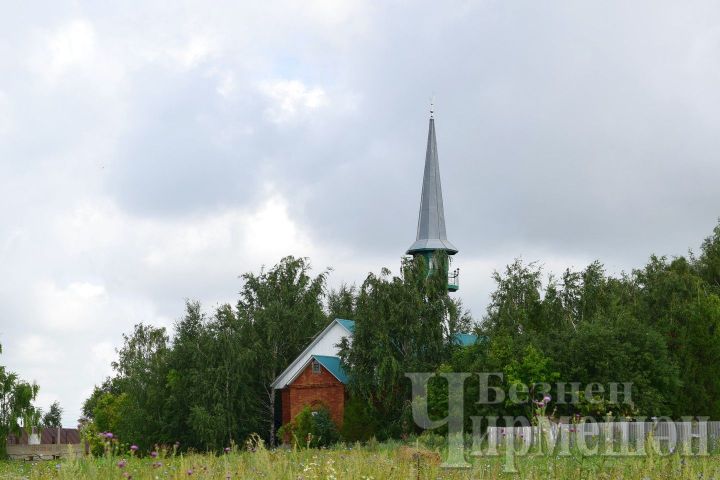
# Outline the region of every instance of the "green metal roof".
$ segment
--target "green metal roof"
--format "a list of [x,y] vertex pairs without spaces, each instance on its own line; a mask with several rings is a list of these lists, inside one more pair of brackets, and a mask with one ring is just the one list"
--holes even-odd
[[461,346],[468,346],[475,345],[478,341],[478,336],[472,334],[462,333],[458,333],[454,335],[455,343]]
[[354,321],[345,319],[336,318],[335,320],[338,322],[349,331],[354,334],[355,323]]
[[313,355],[312,358],[317,361],[334,376],[341,382],[344,384],[348,384],[348,377],[347,375],[341,366],[340,359],[339,357],[319,355]]

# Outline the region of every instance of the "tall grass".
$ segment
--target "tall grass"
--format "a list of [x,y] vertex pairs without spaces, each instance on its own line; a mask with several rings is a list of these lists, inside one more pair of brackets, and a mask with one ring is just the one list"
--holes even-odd
[[412,448],[395,444],[378,444],[369,446],[337,447],[329,449],[269,450],[260,445],[252,451],[235,449],[225,455],[199,454],[175,455],[171,453],[162,454],[157,458],[136,458],[130,455],[118,456],[110,455],[99,458],[82,458],[57,462],[0,462],[0,479],[58,479],[73,480],[96,479],[245,479],[322,480],[447,479],[498,479],[509,478],[532,479],[637,479],[696,479],[720,478],[720,456],[683,457],[678,454],[668,456],[648,455],[640,457],[574,457],[528,456],[515,459],[518,474],[503,473],[503,457],[477,457],[472,459],[472,468],[464,470],[446,470],[439,466],[436,454],[422,448]]

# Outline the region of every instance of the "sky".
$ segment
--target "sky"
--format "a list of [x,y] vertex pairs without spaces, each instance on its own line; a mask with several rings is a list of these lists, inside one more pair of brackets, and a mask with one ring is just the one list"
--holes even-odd
[[237,301],[241,274],[276,264],[285,254],[309,257],[316,273],[331,266],[330,285],[357,284],[384,265],[397,273],[401,257],[415,238],[430,102],[433,97],[448,236],[460,251],[453,264],[461,268],[459,297],[479,320],[494,286],[490,275],[518,257],[540,263],[547,274],[601,260],[612,274],[643,266],[651,253],[673,256],[696,250],[720,218],[720,4],[713,2],[355,1],[326,0],[241,2],[162,1],[94,2],[54,0],[3,3],[0,24],[0,364],[40,384],[39,406],[62,403],[65,426],[75,427],[83,399],[108,375],[122,334],[140,322],[169,327],[182,316],[186,299],[199,299],[208,310],[221,303]]

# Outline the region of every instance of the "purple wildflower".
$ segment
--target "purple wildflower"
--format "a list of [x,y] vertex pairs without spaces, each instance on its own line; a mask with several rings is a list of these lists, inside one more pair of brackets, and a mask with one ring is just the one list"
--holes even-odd
[[190,470],[187,470],[187,475],[189,476],[193,474],[193,470],[192,469],[188,469]]
[[231,449],[230,447],[227,447],[224,449],[225,453],[230,453]]
[[118,467],[122,469],[123,468],[127,465],[127,461],[125,459],[121,459],[117,464]]
[[552,399],[552,397],[548,394],[546,394],[543,398],[543,402],[545,403],[549,403]]
[[156,451],[152,451],[151,453],[150,451],[150,455],[152,458],[156,458],[158,455],[158,453]]
[[104,434],[105,438],[109,439],[113,439],[114,436],[113,433],[109,432],[107,432]]
[[131,445],[130,448],[131,451],[135,452],[140,448],[136,445]]

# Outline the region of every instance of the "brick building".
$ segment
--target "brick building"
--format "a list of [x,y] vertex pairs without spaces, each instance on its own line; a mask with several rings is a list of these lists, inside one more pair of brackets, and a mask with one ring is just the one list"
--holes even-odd
[[336,319],[315,337],[311,343],[281,375],[273,382],[272,387],[280,393],[281,424],[286,424],[291,420],[306,406],[313,408],[325,407],[329,410],[333,420],[339,427],[342,423],[346,394],[345,386],[348,380],[337,355],[337,346],[344,337],[351,340],[354,327],[354,321],[342,319]]

